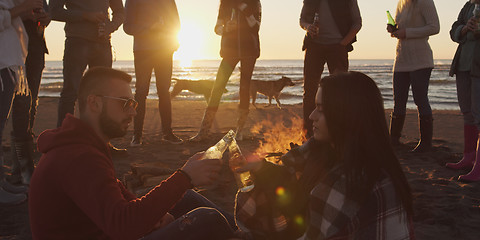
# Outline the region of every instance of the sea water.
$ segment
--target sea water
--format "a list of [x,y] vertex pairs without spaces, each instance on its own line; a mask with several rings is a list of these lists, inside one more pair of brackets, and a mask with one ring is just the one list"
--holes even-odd
[[[269,81],[278,80],[283,76],[290,77],[296,85],[292,87],[285,87],[280,97],[281,104],[298,104],[302,103],[303,86],[303,60],[258,60],[254,70],[252,79]],[[448,76],[451,60],[444,60],[440,59],[435,61],[435,66],[430,80],[429,93],[429,99],[433,109],[442,110],[459,110],[457,101],[455,79]],[[393,60],[350,60],[350,70],[363,72],[372,78],[377,84],[383,96],[384,100],[385,108],[393,108],[392,83],[392,72]],[[178,61],[174,62],[172,78],[176,79],[197,80],[214,80],[221,60],[197,60],[188,65],[184,65]],[[62,65],[62,61],[47,61],[43,76],[39,96],[59,97],[63,82]],[[240,77],[239,66],[237,66],[232,75],[226,87],[228,92],[223,94],[222,101],[229,102],[239,102],[238,90]],[[128,73],[133,77],[132,86],[134,92],[135,78],[133,61],[117,61],[113,63],[113,67],[124,71]],[[174,99],[179,100],[184,100],[205,101],[202,95],[195,94],[187,91],[183,91]],[[155,75],[152,73],[149,95],[148,99],[157,99],[155,83],[156,82]],[[268,100],[264,95],[258,94],[256,103],[268,103]],[[409,109],[416,109],[410,90],[409,100],[407,106]],[[322,77],[328,74],[327,66]],[[175,81],[173,79],[172,88]]]

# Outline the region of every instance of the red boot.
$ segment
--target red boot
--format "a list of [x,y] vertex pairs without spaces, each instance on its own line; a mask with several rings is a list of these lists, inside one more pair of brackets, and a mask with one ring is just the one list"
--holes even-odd
[[469,182],[473,182],[480,181],[480,149],[478,149],[478,142],[477,145],[477,152],[475,163],[472,170],[468,173],[469,174],[459,176],[458,180],[460,181]]
[[464,146],[463,157],[459,162],[455,163],[448,163],[447,162],[446,167],[457,170],[463,169],[467,170],[471,170],[474,164],[476,156],[477,143],[479,134],[477,127],[473,125],[464,125]]

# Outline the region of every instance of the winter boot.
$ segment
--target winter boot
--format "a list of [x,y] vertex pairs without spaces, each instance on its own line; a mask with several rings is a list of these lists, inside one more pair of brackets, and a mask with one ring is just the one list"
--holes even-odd
[[33,139],[30,139],[26,141],[15,141],[15,153],[18,160],[23,184],[28,185],[30,184],[30,180],[33,173],[34,167],[33,158],[34,148],[33,143]]
[[390,139],[392,146],[397,146],[401,144],[399,138],[400,140],[402,130],[404,125],[405,117],[405,115],[394,115],[392,112],[390,115]]
[[207,107],[204,114],[200,128],[200,129],[196,136],[193,137],[189,139],[189,141],[198,142],[207,139],[210,131],[211,126],[215,118],[216,113],[218,109],[218,107]]
[[[5,177],[3,162],[3,156],[0,156],[0,205],[13,205],[18,204],[24,202],[27,198],[25,194],[21,193],[21,191],[25,192],[26,188],[25,187],[21,188],[22,187],[18,188],[15,186],[13,186],[6,182]],[[19,193],[11,193],[14,191]],[[11,190],[12,192],[11,192],[7,190]]]
[[238,116],[236,132],[236,140],[240,141],[243,140],[243,129],[247,120],[248,120],[249,109],[248,108],[246,109],[238,109]]
[[475,164],[474,165],[472,169],[468,174],[459,176],[458,180],[460,181],[467,182],[473,182],[480,181],[480,153],[478,144],[477,142],[477,147]]
[[12,155],[11,162],[12,160],[11,170],[11,174],[6,176],[7,181],[11,183],[12,184],[19,185],[17,184],[22,184],[22,178],[20,169],[20,165],[18,160],[17,155],[15,152],[15,138],[12,131],[11,136],[11,146],[12,152],[11,157]]
[[448,163],[447,162],[446,167],[457,170],[464,169],[466,169],[471,170],[475,162],[478,137],[479,133],[477,127],[473,125],[464,125],[464,146],[463,157],[459,162],[455,163]]
[[423,116],[419,116],[420,136],[420,140],[416,147],[410,152],[417,153],[421,153],[430,151],[432,147],[433,127],[433,119],[432,115],[427,115]]

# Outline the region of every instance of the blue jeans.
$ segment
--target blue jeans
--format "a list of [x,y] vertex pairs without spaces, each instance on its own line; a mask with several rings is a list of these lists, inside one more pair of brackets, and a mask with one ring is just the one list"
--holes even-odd
[[58,109],[58,115],[57,126],[61,125],[66,114],[69,113],[73,114],[76,100],[81,78],[87,66],[92,67],[98,66],[111,67],[112,65],[112,54],[110,41],[100,42],[96,42],[74,37],[66,37],[63,61],[63,73],[64,79],[63,88],[60,97]]
[[0,156],[3,156],[2,143],[3,131],[6,125],[9,114],[11,107],[14,94],[15,87],[14,78],[14,72],[8,69],[9,68],[5,68],[0,70],[0,78],[2,82],[3,88],[4,89],[0,88]]
[[164,240],[171,239],[180,239],[184,240],[193,239],[204,239],[215,240],[226,239],[234,237],[234,233],[237,229],[233,216],[220,209],[213,203],[194,191],[188,190],[184,196],[169,213],[173,215],[176,220],[166,226],[151,233],[143,238],[143,240],[149,240],[160,239]]
[[394,109],[393,111],[394,115],[406,115],[406,107],[410,85],[412,86],[412,90],[414,101],[417,107],[418,112],[420,116],[425,116],[432,115],[432,111],[429,103],[428,96],[428,89],[430,77],[433,68],[427,68],[409,72],[393,72],[393,79]]
[[164,135],[172,133],[172,112],[170,95],[169,91],[171,83],[172,69],[172,56],[173,52],[170,50],[159,50],[155,51],[134,51],[134,60],[136,80],[135,87],[135,100],[139,103],[137,109],[137,114],[134,119],[134,132],[135,136],[140,137],[142,136],[146,105],[146,99],[148,95],[150,86],[152,71],[153,69],[155,71],[158,100],[158,107],[161,119],[162,128],[162,132]]

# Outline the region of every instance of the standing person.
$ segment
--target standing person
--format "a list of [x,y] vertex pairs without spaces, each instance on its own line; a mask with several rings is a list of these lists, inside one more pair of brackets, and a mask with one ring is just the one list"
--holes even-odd
[[[112,63],[112,56],[110,39],[113,32],[117,30],[124,20],[124,10],[122,0],[86,0],[82,1],[64,0],[50,0],[51,16],[53,20],[65,22],[65,33],[66,37],[63,61],[63,72],[64,80],[63,87],[59,101],[57,126],[60,126],[67,113],[73,114],[81,77],[87,67],[102,66],[111,67]],[[109,7],[112,11],[112,20],[109,16]]]
[[433,124],[432,112],[428,98],[428,89],[431,72],[434,66],[432,51],[428,42],[429,36],[438,34],[440,29],[439,21],[436,9],[433,0],[399,0],[397,6],[396,15],[395,19],[397,26],[396,30],[387,24],[387,31],[394,37],[398,39],[396,50],[396,56],[393,68],[393,87],[394,109],[391,115],[390,122],[390,131],[391,141],[393,145],[398,145],[405,119],[409,88],[412,87],[414,101],[417,106],[420,134],[420,139],[417,145],[412,151],[415,152],[422,152],[429,151],[432,146]]
[[217,74],[212,93],[203,117],[199,132],[189,140],[194,141],[201,141],[207,138],[212,124],[219,106],[224,89],[233,71],[238,63],[241,62],[240,90],[239,88],[240,103],[238,108],[237,129],[237,139],[242,140],[242,131],[248,117],[250,100],[250,84],[256,60],[260,55],[259,31],[261,20],[261,5],[260,0],[221,0],[219,10],[215,31],[216,34],[222,36],[220,55],[222,58]]
[[25,194],[14,194],[6,191],[13,190],[22,190],[15,188],[5,181],[4,160],[2,146],[2,136],[10,111],[14,95],[17,94],[28,94],[28,88],[25,75],[25,60],[27,55],[28,37],[25,33],[25,29],[20,17],[22,14],[27,14],[35,9],[42,8],[42,0],[27,0],[22,2],[9,0],[0,0],[0,80],[0,204],[15,204],[26,200]]
[[[364,74],[357,72],[348,72],[327,76],[321,80],[316,97],[316,107],[309,117],[313,122],[313,137],[300,147],[294,148],[281,158],[283,166],[264,161],[250,163],[237,171],[251,170],[255,181],[254,191],[263,191],[267,197],[273,193],[275,202],[266,202],[263,197],[257,204],[250,202],[237,212],[237,216],[252,215],[248,206],[257,206],[252,213],[265,214],[259,212],[261,206],[275,206],[285,216],[293,216],[278,224],[277,229],[293,229],[298,231],[283,232],[281,236],[292,234],[297,236],[284,239],[297,239],[299,235],[303,235],[300,239],[363,239],[367,240],[396,239],[414,239],[412,195],[406,177],[389,141],[388,128],[386,122],[382,96],[374,81]],[[255,229],[264,222],[250,221],[258,225],[248,227]],[[271,214],[277,219],[281,217]],[[277,189],[282,188],[281,194]]]
[[45,40],[44,34],[44,30],[50,22],[50,17],[48,13],[48,6],[46,0],[43,0],[43,8],[35,9],[32,14],[24,15],[22,18],[28,37],[28,53],[25,64],[27,81],[30,92],[30,95],[16,95],[13,101],[12,110],[12,125],[13,129],[12,134],[12,172],[9,179],[10,183],[22,183],[28,186],[34,166],[34,147],[33,138],[34,140],[33,126],[36,114],[38,102],[38,94],[43,71],[45,64],[45,55],[48,51]]
[[300,18],[300,26],[307,32],[304,39],[302,50],[305,50],[304,69],[304,87],[303,104],[304,126],[307,138],[313,136],[312,127],[312,122],[308,117],[315,107],[315,98],[317,87],[324,69],[325,62],[327,63],[330,74],[348,71],[349,64],[348,59],[348,53],[354,49],[352,45],[356,40],[356,35],[360,30],[362,26],[362,21],[357,2],[357,0],[304,0]]
[[464,120],[464,145],[463,158],[457,163],[447,163],[447,167],[454,169],[466,169],[471,170],[468,174],[460,176],[458,180],[469,181],[480,181],[480,162],[478,154],[478,146],[477,146],[480,123],[480,46],[479,19],[474,16],[474,10],[480,1],[476,0],[471,0],[464,5],[459,14],[457,21],[454,22],[450,31],[451,39],[459,44],[452,63],[450,72],[450,76],[456,75],[458,101]]
[[232,237],[236,227],[232,217],[224,213],[206,199],[189,189],[210,184],[216,181],[221,167],[219,159],[210,159],[200,160],[204,153],[198,153],[189,159],[185,165],[143,197],[138,198],[126,189],[116,176],[111,156],[108,150],[108,143],[111,139],[124,136],[136,112],[137,103],[133,98],[130,86],[131,78],[127,73],[109,68],[97,67],[89,69],[84,75],[79,86],[79,119],[68,114],[60,128],[45,131],[38,137],[38,146],[43,155],[32,177],[29,196],[30,221],[33,239],[121,239],[137,239],[147,236],[143,239],[227,239]]
[[179,46],[177,35],[180,28],[180,23],[177,8],[174,0],[126,0],[126,19],[123,28],[126,33],[134,36],[134,60],[136,80],[135,87],[135,98],[139,105],[134,121],[134,134],[131,142],[131,146],[137,146],[142,144],[143,128],[145,115],[146,101],[149,92],[152,70],[155,71],[158,100],[158,107],[161,119],[162,127],[163,140],[175,144],[179,144],[184,142],[174,134],[172,130],[172,114],[171,101],[169,91],[171,83],[172,69],[172,58],[173,52],[177,50]]

